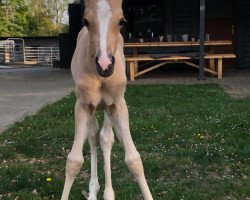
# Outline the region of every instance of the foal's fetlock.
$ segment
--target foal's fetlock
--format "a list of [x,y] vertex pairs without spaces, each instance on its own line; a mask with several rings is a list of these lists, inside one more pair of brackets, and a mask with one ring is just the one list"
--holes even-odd
[[115,196],[114,191],[111,187],[110,189],[105,189],[104,194],[103,196],[104,200],[115,200]]
[[92,193],[92,192],[97,194],[99,192],[100,188],[99,182],[97,181],[90,181],[89,186],[90,193]]
[[97,195],[100,189],[100,186],[98,181],[90,181],[89,186],[89,196],[88,200],[95,200],[97,199]]

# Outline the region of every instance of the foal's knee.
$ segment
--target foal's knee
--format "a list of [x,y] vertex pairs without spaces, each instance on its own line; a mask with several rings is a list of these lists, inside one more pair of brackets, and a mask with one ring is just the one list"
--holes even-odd
[[143,172],[143,167],[140,155],[137,151],[134,155],[125,156],[125,162],[129,170],[135,177],[140,176]]
[[82,155],[78,156],[74,155],[71,153],[70,153],[67,158],[66,171],[66,175],[70,176],[71,177],[75,177],[79,172],[84,162],[84,159]]

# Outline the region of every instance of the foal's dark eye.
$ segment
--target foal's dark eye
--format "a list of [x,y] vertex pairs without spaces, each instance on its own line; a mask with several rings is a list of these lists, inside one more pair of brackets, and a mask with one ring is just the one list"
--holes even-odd
[[122,18],[119,23],[119,25],[121,28],[125,26],[127,22],[125,18]]
[[88,20],[85,18],[84,17],[82,21],[83,25],[84,26],[88,26],[89,24]]

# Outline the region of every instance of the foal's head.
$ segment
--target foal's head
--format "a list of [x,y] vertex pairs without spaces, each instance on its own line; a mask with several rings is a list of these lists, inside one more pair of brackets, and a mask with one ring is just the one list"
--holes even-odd
[[99,75],[103,77],[108,77],[112,75],[114,70],[115,58],[114,56],[116,52],[119,38],[120,29],[124,26],[125,20],[123,15],[122,6],[122,0],[85,0],[85,5],[86,5],[84,18],[84,22],[89,32],[90,40],[91,44],[95,49],[95,56],[96,68]]

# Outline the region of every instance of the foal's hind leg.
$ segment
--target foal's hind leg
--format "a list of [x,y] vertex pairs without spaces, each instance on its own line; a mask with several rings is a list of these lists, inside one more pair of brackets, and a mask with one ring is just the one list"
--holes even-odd
[[69,154],[67,158],[66,169],[66,177],[63,192],[61,199],[63,200],[67,200],[69,195],[70,190],[76,176],[80,170],[84,160],[82,152],[83,145],[87,137],[87,135],[88,125],[91,120],[92,116],[90,116],[90,115],[86,107],[85,107],[81,104],[80,100],[77,100],[75,107],[75,136],[73,145],[70,153]]
[[145,200],[153,200],[152,196],[149,189],[145,178],[144,171],[140,155],[136,149],[131,136],[129,127],[128,112],[126,104],[124,98],[120,98],[117,102],[108,109],[108,114],[114,125],[116,132],[118,138],[123,145],[125,149],[125,161],[130,171],[135,177],[138,182]]
[[110,162],[110,158],[113,142],[114,144],[114,134],[112,130],[112,124],[105,111],[104,120],[104,124],[102,129],[100,133],[100,145],[103,152],[104,162],[105,179],[105,183],[104,200],[113,200],[115,199],[114,192],[112,186],[111,171]]
[[97,193],[99,192],[100,186],[98,181],[97,170],[97,150],[99,134],[98,131],[98,124],[96,118],[93,118],[91,121],[88,132],[88,140],[90,145],[91,153],[91,179],[89,185],[89,196],[88,200],[96,200],[97,198]]

